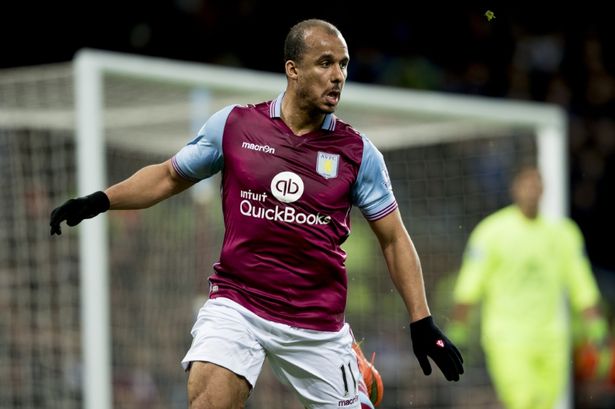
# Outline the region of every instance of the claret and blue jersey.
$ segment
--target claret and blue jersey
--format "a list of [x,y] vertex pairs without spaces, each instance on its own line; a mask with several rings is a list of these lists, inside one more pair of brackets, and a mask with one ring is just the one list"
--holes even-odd
[[280,117],[283,93],[277,99],[255,105],[225,107],[210,118],[196,137],[173,157],[172,162],[177,173],[188,180],[198,181],[222,171],[222,202],[225,226],[225,235],[219,260],[214,266],[215,273],[210,277],[210,298],[225,297],[235,301],[264,318],[298,327],[317,330],[336,331],[343,326],[347,287],[344,252],[340,247],[350,232],[350,210],[353,205],[358,206],[368,220],[376,220],[389,214],[397,208],[382,155],[367,138],[331,114],[327,115],[321,129],[302,136],[296,136]]

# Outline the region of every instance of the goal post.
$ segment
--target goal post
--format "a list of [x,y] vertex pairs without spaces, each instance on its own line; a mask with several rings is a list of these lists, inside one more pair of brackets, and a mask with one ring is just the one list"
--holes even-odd
[[[148,407],[185,407],[179,361],[187,345],[194,306],[206,297],[206,278],[218,253],[223,230],[218,197],[209,182],[201,182],[185,193],[140,213],[111,212],[83,222],[76,229],[64,228],[62,237],[47,242],[36,236],[40,257],[35,262],[0,248],[0,270],[28,269],[30,276],[53,289],[67,285],[59,271],[74,269],[62,263],[62,257],[77,258],[79,303],[72,299],[73,287],[61,291],[69,296],[48,301],[58,312],[50,313],[33,306],[37,297],[30,283],[14,282],[10,275],[0,276],[0,295],[18,288],[8,296],[10,326],[21,320],[38,322],[40,314],[53,315],[60,331],[79,331],[81,395],[65,392],[53,408],[111,409],[119,399],[144,399]],[[53,202],[73,194],[86,195],[123,179],[143,165],[167,159],[191,139],[210,114],[230,103],[252,103],[275,98],[286,86],[284,75],[88,49],[80,51],[71,64],[0,71],[0,166],[8,163],[0,189],[9,204],[0,210],[0,233],[9,234],[42,219],[34,219],[18,210],[27,203],[19,184],[34,178],[40,185],[52,178]],[[557,218],[568,214],[567,123],[566,113],[556,105],[394,88],[347,82],[336,115],[367,135],[384,154],[404,219],[422,257],[432,309],[439,313],[437,285],[455,268],[472,224],[505,201],[507,187],[501,185],[501,173],[509,175],[514,162],[530,156],[542,171],[545,187],[541,208],[546,215]],[[363,220],[353,216],[353,232],[347,243],[350,294],[348,315],[355,334],[366,335],[366,347],[377,350],[387,390],[383,408],[395,407],[412,389],[416,409],[443,405],[463,393],[449,385],[444,394],[436,377],[422,377],[413,359],[402,329],[404,314],[369,234]],[[280,391],[265,372],[250,399],[259,407],[295,409],[297,402]],[[31,371],[44,377],[42,399],[57,394],[57,373],[47,367]],[[70,346],[77,338],[55,341],[62,363],[76,359]],[[3,353],[5,342],[0,331],[0,376],[19,364]],[[9,402],[25,392],[13,385],[0,389],[0,401]],[[34,344],[26,349],[33,357],[47,353]],[[75,311],[81,316],[79,325],[62,316]],[[478,380],[474,390],[483,395],[488,388]],[[39,275],[48,269],[57,270],[52,277]],[[77,249],[73,251],[71,237],[78,234]],[[459,408],[481,407],[475,401]],[[42,164],[55,166],[46,175]],[[64,383],[77,382],[66,374]],[[8,409],[29,406],[19,402]],[[371,300],[376,297],[381,305],[374,307]],[[37,397],[24,400],[34,406]]]
[[[87,223],[82,224],[79,237],[81,310],[83,370],[83,396],[85,409],[109,409],[113,408],[112,399],[111,321],[109,315],[110,309],[108,245],[108,236],[106,215],[102,214]],[[76,58],[74,66],[77,169],[78,195],[83,196],[105,188],[107,183],[106,173],[103,107],[103,87],[101,67],[94,58],[90,58],[85,54],[79,54]]]

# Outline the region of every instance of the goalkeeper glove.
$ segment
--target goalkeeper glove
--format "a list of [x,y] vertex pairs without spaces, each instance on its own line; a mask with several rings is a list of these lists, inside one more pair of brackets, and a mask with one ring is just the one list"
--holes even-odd
[[588,320],[585,324],[586,328],[586,336],[588,341],[597,345],[601,345],[606,341],[608,334],[608,326],[607,322],[604,318],[600,317],[593,317]]
[[459,375],[464,373],[463,366],[463,359],[459,351],[456,347],[441,331],[435,324],[431,316],[429,316],[411,323],[410,328],[413,350],[425,375],[431,375],[432,369],[428,357],[432,359],[440,369],[448,381],[459,381]]
[[89,195],[82,197],[70,199],[63,204],[52,211],[50,217],[51,235],[55,234],[60,235],[61,231],[60,225],[62,221],[66,221],[67,225],[72,226],[79,224],[82,220],[92,218],[101,213],[107,211],[110,207],[110,202],[106,194],[102,191],[98,191]]

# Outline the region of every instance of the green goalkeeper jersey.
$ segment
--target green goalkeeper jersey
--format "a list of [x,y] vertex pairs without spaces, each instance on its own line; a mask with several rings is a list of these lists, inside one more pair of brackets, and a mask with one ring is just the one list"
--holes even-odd
[[567,337],[569,326],[565,305],[568,301],[576,311],[595,305],[599,296],[598,289],[587,258],[584,253],[584,242],[580,231],[575,223],[569,219],[554,221],[541,217],[532,220],[524,217],[518,207],[511,205],[492,214],[479,223],[470,237],[454,292],[456,302],[470,304],[481,302],[482,343],[541,343],[560,342]]

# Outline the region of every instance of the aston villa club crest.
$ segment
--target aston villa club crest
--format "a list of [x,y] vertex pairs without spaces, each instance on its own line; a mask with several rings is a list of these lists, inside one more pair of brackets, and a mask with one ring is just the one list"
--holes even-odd
[[339,156],[338,154],[334,154],[323,152],[318,152],[316,169],[318,173],[326,179],[334,178],[337,177],[338,172]]

